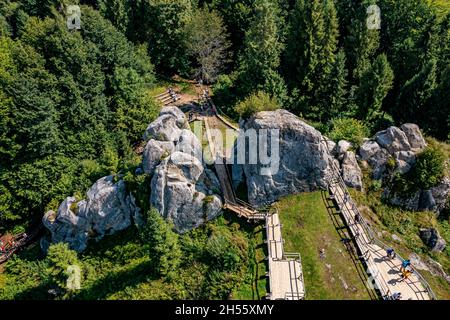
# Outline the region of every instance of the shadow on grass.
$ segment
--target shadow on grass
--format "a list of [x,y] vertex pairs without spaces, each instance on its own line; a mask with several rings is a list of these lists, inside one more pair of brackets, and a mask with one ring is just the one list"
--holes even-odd
[[[333,201],[333,200],[328,197],[328,192],[322,190],[322,199],[324,203],[328,213],[339,236],[343,240],[349,238],[350,231],[348,227],[344,222],[339,211],[339,209]],[[359,251],[357,246],[352,239],[351,247],[346,250],[350,257],[357,271],[359,277],[364,284],[364,288],[365,287],[369,296],[373,300],[379,300],[380,296],[373,288],[371,288],[368,282],[368,276],[366,272],[366,267],[357,254]]]
[[147,281],[159,279],[156,275],[148,271],[153,269],[152,266],[151,261],[147,261],[134,266],[133,268],[108,274],[95,282],[87,288],[81,290],[74,298],[76,300],[85,300],[94,299],[99,300],[106,299],[109,295],[123,290],[128,287],[133,287],[139,284]]

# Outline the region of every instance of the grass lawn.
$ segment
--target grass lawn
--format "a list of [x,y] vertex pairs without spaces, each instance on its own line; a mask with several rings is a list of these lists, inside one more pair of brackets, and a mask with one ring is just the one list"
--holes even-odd
[[259,300],[266,295],[268,283],[265,274],[268,270],[267,262],[264,260],[267,255],[267,247],[264,241],[265,228],[263,224],[256,226],[253,231],[253,239],[250,239],[250,244],[251,248],[250,257],[251,261],[248,270],[246,280],[232,295],[232,299],[239,300]]
[[[306,292],[306,300],[349,300],[353,299],[364,300],[371,298],[365,286],[366,279],[364,273],[361,277],[350,255],[343,244],[323,201],[321,192],[313,192],[285,197],[279,201],[278,206],[282,225],[282,229],[286,252],[296,252],[301,254]],[[325,249],[325,254],[321,255],[320,250]]]

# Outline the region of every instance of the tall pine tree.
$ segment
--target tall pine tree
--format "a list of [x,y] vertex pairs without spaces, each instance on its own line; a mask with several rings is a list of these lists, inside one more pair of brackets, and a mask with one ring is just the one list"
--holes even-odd
[[[327,116],[327,110],[333,102],[335,92],[330,91],[331,87],[329,83],[335,68],[339,30],[335,6],[332,0],[298,0],[295,5],[290,18],[290,27],[287,44],[286,57],[286,67],[285,72],[291,89],[299,91],[299,99],[294,108],[304,116],[316,120],[324,120]],[[339,83],[345,80],[340,78]]]
[[286,90],[284,81],[278,72],[280,64],[280,56],[283,46],[277,23],[277,15],[278,9],[275,4],[267,0],[259,0],[256,5],[255,14],[245,37],[243,52],[239,59],[238,80],[238,91],[241,96],[246,96],[253,92],[259,91],[263,91],[267,93],[271,96],[277,98],[280,103],[284,102],[286,98]]

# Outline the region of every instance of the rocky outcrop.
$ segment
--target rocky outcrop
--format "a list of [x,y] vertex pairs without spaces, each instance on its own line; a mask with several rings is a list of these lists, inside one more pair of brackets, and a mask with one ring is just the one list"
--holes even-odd
[[43,218],[43,224],[51,233],[51,240],[53,243],[64,242],[68,243],[71,248],[77,251],[83,251],[86,247],[89,240],[94,239],[98,240],[109,234],[122,230],[130,226],[134,217],[139,217],[140,213],[140,209],[136,207],[133,197],[126,190],[124,181],[120,180],[114,183],[114,176],[108,176],[100,179],[91,187],[87,193],[87,199],[78,201],[73,197],[66,198],[61,204],[57,212],[51,211],[47,212]]
[[196,158],[188,154],[177,151],[163,161],[157,168],[152,179],[151,186],[151,196],[150,201],[152,206],[156,208],[165,218],[173,222],[176,230],[181,233],[192,229],[214,218],[221,213],[222,203],[220,197],[213,192],[213,187],[218,188],[219,183],[214,173],[209,170],[204,168],[201,162]]
[[415,124],[406,123],[408,124],[402,124],[401,129],[405,134],[408,140],[410,147],[414,150],[419,151],[425,148],[426,146],[426,142],[422,135],[420,130],[418,126]]
[[181,233],[192,229],[214,218],[221,213],[222,203],[219,195],[220,185],[214,173],[203,166],[202,159],[202,147],[196,136],[189,130],[189,126],[183,113],[177,107],[165,107],[155,121],[150,124],[146,132],[145,138],[152,138],[146,145],[143,156],[143,168],[146,173],[152,175],[150,200],[151,205],[157,209],[163,217],[173,222],[176,230]]
[[446,245],[446,241],[440,236],[438,231],[433,228],[424,229],[420,229],[420,237],[422,240],[432,251],[441,252],[445,249]]
[[358,190],[362,190],[363,185],[362,180],[362,173],[356,158],[355,153],[351,151],[346,151],[343,157],[341,168],[341,174],[344,181],[347,186],[354,188]]
[[373,178],[377,180],[382,178],[387,171],[387,167],[389,159],[393,160],[395,164],[395,170],[403,174],[408,172],[414,166],[416,159],[416,154],[423,150],[426,144],[418,126],[414,124],[404,124],[400,128],[392,126],[385,130],[378,132],[375,136],[373,140],[368,140],[361,145],[358,151],[361,161],[367,161],[373,170]]
[[155,171],[156,166],[161,162],[161,160],[167,157],[174,151],[175,147],[174,143],[170,141],[159,141],[151,139],[147,144],[144,150],[143,155],[143,160],[142,165],[145,173],[149,174]]
[[[189,130],[189,125],[183,113],[177,107],[166,107],[161,110],[159,117],[149,125],[143,138],[149,140],[143,152],[142,168],[136,170],[136,174],[146,173],[153,176],[151,183],[151,191],[149,202],[158,209],[161,215],[173,222],[177,231],[184,232],[198,226],[206,221],[214,218],[221,212],[222,204],[220,197],[216,194],[220,191],[220,186],[214,173],[203,167],[202,160],[201,144],[193,133]],[[104,236],[124,229],[130,226],[132,222],[139,226],[143,223],[140,211],[132,195],[127,191],[123,180],[115,181],[116,177],[108,176],[97,181],[87,193],[87,199],[79,201],[73,197],[68,197],[60,206],[57,212],[51,211],[47,212],[43,218],[43,223],[51,233],[51,242],[66,242],[74,250],[83,251],[90,239],[100,239]],[[46,247],[49,241],[41,241]]]
[[352,146],[353,145],[349,142],[344,140],[340,140],[342,141],[339,141],[336,148],[336,152],[338,156],[342,156],[342,157],[349,151]]
[[158,118],[151,123],[146,130],[144,136],[144,140],[154,139],[160,141],[169,141],[173,142],[177,141],[181,134],[183,129],[189,129],[189,125],[185,116],[183,112],[176,107],[170,106],[162,109]]
[[[259,138],[264,130],[275,130],[271,138],[278,141],[278,150],[273,149],[272,140],[268,143],[268,150],[272,157],[272,162],[270,168],[260,163],[256,164],[238,164],[235,159],[233,175],[237,177],[242,166],[248,190],[248,199],[251,204],[258,207],[271,203],[286,195],[327,188],[328,178],[331,174],[330,163],[332,158],[327,150],[326,142],[320,132],[303,122],[299,118],[285,110],[259,112],[241,124],[242,132],[255,130]],[[238,150],[246,153],[246,159],[249,159],[249,143],[244,151]],[[278,140],[274,133],[279,130]]]

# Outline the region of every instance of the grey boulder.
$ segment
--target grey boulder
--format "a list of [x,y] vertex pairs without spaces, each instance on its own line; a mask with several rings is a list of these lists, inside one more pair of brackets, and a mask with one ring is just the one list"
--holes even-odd
[[[275,139],[267,143],[267,149],[272,156],[272,162],[270,166],[262,163],[251,164],[247,160],[245,164],[233,163],[233,167],[237,165],[242,166],[248,190],[248,199],[251,204],[257,207],[269,204],[286,195],[327,188],[328,180],[331,175],[330,162],[332,158],[327,149],[327,144],[320,132],[305,123],[291,113],[285,110],[259,112],[246,121],[241,123],[241,133],[250,130],[255,130],[259,138],[263,129],[273,133],[270,139]],[[272,142],[278,140],[278,150],[272,150]],[[248,160],[249,152],[249,148],[247,143],[245,150],[238,150],[246,153]]]
[[446,241],[440,236],[438,231],[436,229],[432,228],[425,228],[419,230],[419,235],[422,240],[432,251],[441,252],[445,249],[446,245]]
[[180,233],[188,231],[216,217],[221,213],[222,203],[220,197],[215,193],[219,191],[219,183],[213,172],[205,169],[199,160],[191,155],[176,151],[169,157],[161,162],[156,169],[151,182],[151,191],[150,202],[152,206],[156,208],[163,217],[168,220],[173,222],[175,230]]
[[163,159],[168,156],[174,151],[175,147],[174,143],[170,141],[160,141],[152,139],[147,143],[143,153],[143,158],[142,165],[145,173],[150,174],[154,171],[156,167],[161,161]]
[[347,186],[358,190],[362,190],[363,183],[362,182],[362,173],[356,158],[355,153],[351,151],[347,151],[344,155],[341,167],[341,174],[344,181]]
[[426,142],[422,135],[422,134],[419,127],[415,124],[408,123],[403,125],[402,124],[401,129],[405,134],[412,149],[416,149],[418,152],[426,147]]
[[390,154],[394,154],[395,152],[402,151],[407,151],[411,149],[408,139],[405,133],[401,130],[394,126],[392,126],[387,129],[379,132],[375,135],[375,139],[380,146],[386,149]]
[[125,182],[121,180],[115,183],[113,176],[108,176],[100,179],[88,190],[86,200],[76,201],[75,197],[68,197],[61,204],[57,212],[51,211],[47,212],[43,218],[43,224],[51,233],[51,240],[53,243],[64,242],[69,244],[69,247],[77,251],[83,251],[87,246],[88,240],[93,239],[99,240],[105,236],[126,228],[130,226],[132,222],[132,217],[136,217],[140,216],[140,209],[136,207],[133,197],[126,191]]

